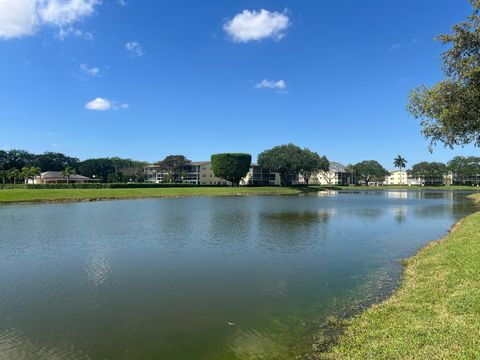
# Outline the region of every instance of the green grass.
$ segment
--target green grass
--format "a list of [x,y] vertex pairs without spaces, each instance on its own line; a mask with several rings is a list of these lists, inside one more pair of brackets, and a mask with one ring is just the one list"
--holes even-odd
[[287,187],[283,188],[279,187],[189,187],[187,188],[156,188],[122,189],[10,189],[0,190],[0,203],[46,202],[86,201],[120,199],[145,198],[169,197],[192,196],[225,196],[248,195],[295,195],[307,192],[318,192],[320,188]]
[[322,359],[479,359],[480,353],[480,211],[461,221],[445,239],[432,243],[406,262],[403,281],[400,287],[388,300],[369,309],[351,321],[337,344],[326,353],[315,354],[315,358]]

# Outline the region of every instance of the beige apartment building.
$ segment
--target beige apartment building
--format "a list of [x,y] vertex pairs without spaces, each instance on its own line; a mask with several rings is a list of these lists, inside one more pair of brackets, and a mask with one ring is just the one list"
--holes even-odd
[[385,177],[385,181],[384,184],[387,185],[406,185],[410,186],[415,185],[423,185],[424,182],[422,178],[410,176],[407,171],[403,170],[395,170],[388,173],[390,174]]
[[[230,185],[231,183],[223,179],[216,177],[215,176],[211,168],[211,162],[207,161],[202,161],[198,162],[192,162],[185,166],[180,178],[181,183],[197,185]],[[158,165],[153,164],[145,167],[144,169],[146,176],[146,182],[162,184],[161,183],[170,183],[169,174],[162,170]]]

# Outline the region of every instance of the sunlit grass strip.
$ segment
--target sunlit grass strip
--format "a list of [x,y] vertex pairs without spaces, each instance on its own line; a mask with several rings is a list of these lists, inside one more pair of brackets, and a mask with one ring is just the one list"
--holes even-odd
[[325,354],[317,354],[318,359],[477,359],[480,352],[480,211],[461,221],[446,238],[431,244],[407,261],[401,286],[394,295],[384,302],[371,308],[351,321],[337,345]]
[[249,195],[294,195],[312,191],[317,192],[319,189],[279,187],[189,187],[187,188],[151,188],[129,189],[34,189],[36,190],[25,189],[0,190],[0,203],[46,202],[88,201],[122,199],[145,198],[170,197],[195,196],[226,196]]

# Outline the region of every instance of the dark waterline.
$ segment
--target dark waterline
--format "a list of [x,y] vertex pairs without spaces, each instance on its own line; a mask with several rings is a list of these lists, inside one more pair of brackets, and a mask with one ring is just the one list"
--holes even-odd
[[401,270],[400,259],[409,257],[427,243],[444,235],[450,226],[476,209],[464,192],[434,192],[379,191],[352,193],[323,193],[319,196],[215,197],[139,200],[24,206],[0,206],[0,358],[27,359],[287,359],[311,349],[313,332],[331,315],[353,312],[364,304],[386,296],[397,284]]

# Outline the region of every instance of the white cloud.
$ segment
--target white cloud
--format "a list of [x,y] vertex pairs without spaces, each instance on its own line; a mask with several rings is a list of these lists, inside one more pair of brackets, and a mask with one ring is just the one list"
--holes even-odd
[[145,53],[145,51],[142,45],[136,41],[132,41],[126,43],[125,47],[131,57],[140,57],[144,55]]
[[101,3],[101,0],[0,0],[0,38],[13,38],[26,36],[34,34],[37,30],[43,26],[52,26],[58,28],[59,32],[58,36],[62,39],[69,35],[82,36],[86,38],[92,38],[92,33],[82,31],[74,28],[73,24],[91,15],[95,12],[95,6]]
[[88,64],[81,64],[80,67],[81,72],[85,75],[87,75],[93,77],[97,77],[101,76],[101,74],[100,69],[96,67],[90,68],[86,65]]
[[39,6],[38,13],[43,22],[61,27],[71,24],[93,14],[95,6],[99,4],[101,0],[39,0]]
[[36,2],[32,0],[0,0],[0,38],[13,38],[25,36],[33,34],[35,32],[38,20],[36,14]]
[[123,109],[127,109],[129,108],[129,104],[119,104],[118,102],[103,98],[97,98],[85,104],[85,108],[89,110],[101,111],[114,110]]
[[398,43],[395,43],[391,45],[390,50],[392,51],[397,50],[402,46]]
[[126,6],[129,4],[125,1],[127,0],[117,0],[117,3],[121,6]]
[[265,88],[269,89],[286,90],[287,86],[286,82],[284,80],[280,80],[276,81],[265,79],[255,85],[256,89],[265,89]]
[[236,42],[247,42],[255,40],[259,41],[266,38],[272,38],[279,41],[284,35],[285,30],[290,26],[290,20],[284,13],[272,12],[262,9],[259,12],[255,11],[243,10],[243,12],[236,15],[225,23],[223,27],[227,34]]

